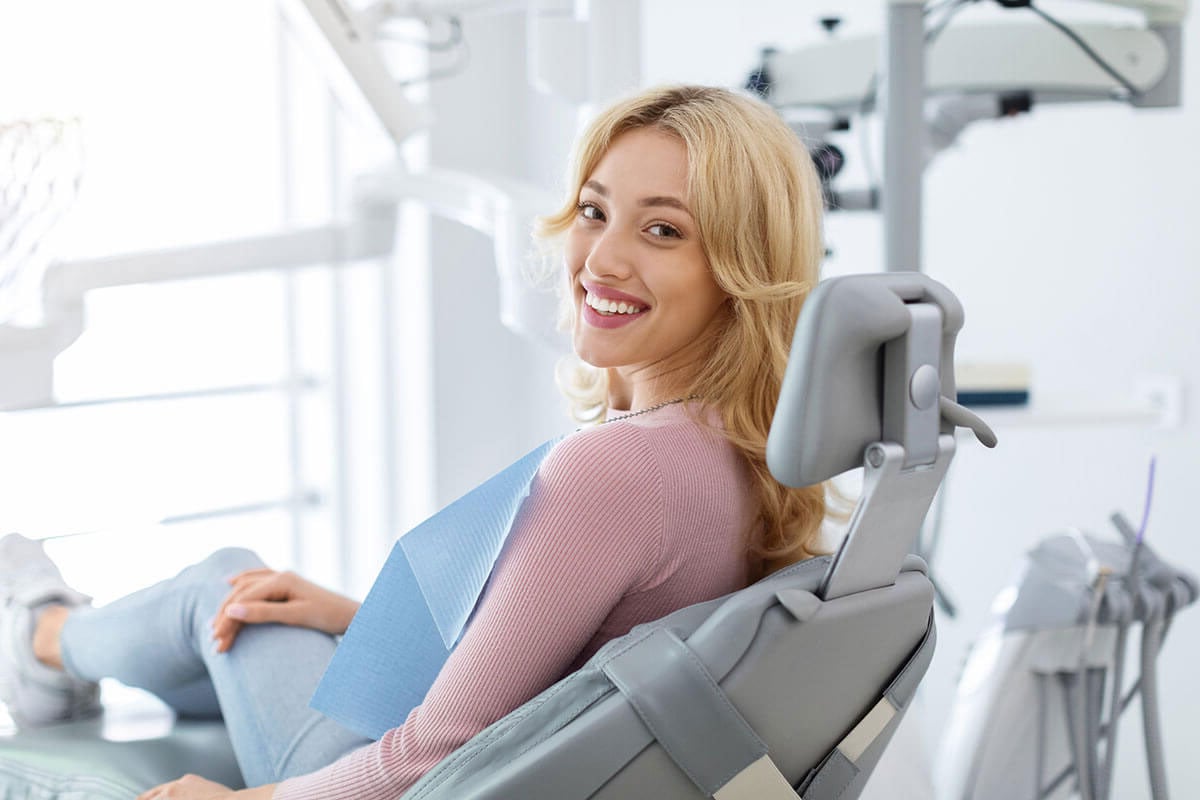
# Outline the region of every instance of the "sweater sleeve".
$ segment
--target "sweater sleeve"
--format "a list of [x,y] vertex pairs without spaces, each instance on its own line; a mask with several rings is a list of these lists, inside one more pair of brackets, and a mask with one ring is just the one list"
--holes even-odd
[[654,453],[637,426],[615,424],[572,435],[554,448],[542,464],[472,620],[420,706],[414,708],[403,725],[386,733],[380,740],[350,754],[318,772],[282,782],[273,795],[276,800],[394,800],[437,763],[483,729],[557,681],[594,636],[620,599],[654,578],[661,554],[664,519],[663,477]]

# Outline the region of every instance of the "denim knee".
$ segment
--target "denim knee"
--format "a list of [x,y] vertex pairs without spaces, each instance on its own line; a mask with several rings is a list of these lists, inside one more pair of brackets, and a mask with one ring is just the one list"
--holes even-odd
[[252,550],[236,547],[227,547],[216,551],[202,561],[184,571],[197,580],[219,582],[228,587],[227,580],[240,572],[265,567],[264,562]]
[[232,590],[228,580],[240,572],[265,566],[263,561],[251,550],[231,547],[219,549],[204,560],[185,569],[179,576],[179,584],[185,595],[192,612],[203,616],[213,614]]

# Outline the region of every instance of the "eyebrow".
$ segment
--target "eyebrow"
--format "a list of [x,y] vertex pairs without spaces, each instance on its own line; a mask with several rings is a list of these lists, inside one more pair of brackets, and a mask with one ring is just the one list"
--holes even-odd
[[[677,209],[691,215],[690,211],[682,201],[672,196],[651,196],[643,198],[638,201],[639,207],[669,207]],[[603,197],[608,197],[608,190],[604,185],[592,178],[582,185],[591,189]]]

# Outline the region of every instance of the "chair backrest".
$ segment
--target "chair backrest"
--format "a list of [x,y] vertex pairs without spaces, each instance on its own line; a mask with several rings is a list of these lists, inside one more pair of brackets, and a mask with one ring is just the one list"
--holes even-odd
[[497,800],[503,798],[616,800],[620,798],[754,800],[794,799],[799,786],[807,800],[857,797],[933,656],[932,588],[919,559],[906,555],[954,449],[953,428],[942,420],[946,402],[953,405],[953,342],[963,315],[952,293],[929,279],[916,274],[857,276],[827,281],[809,299],[801,316],[768,450],[772,470],[784,484],[815,483],[865,462],[867,484],[838,554],[798,563],[730,596],[682,609],[606,644],[585,666],[491,726],[433,769],[404,795],[405,800]]

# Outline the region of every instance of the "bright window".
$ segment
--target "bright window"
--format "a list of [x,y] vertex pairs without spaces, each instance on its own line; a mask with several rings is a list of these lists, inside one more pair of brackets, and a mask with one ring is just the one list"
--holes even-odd
[[[70,581],[102,602],[171,574],[222,545],[250,546],[274,566],[301,568],[329,585],[347,582],[337,539],[351,535],[329,508],[348,499],[337,495],[335,435],[331,381],[345,370],[330,345],[334,304],[352,300],[374,265],[342,268],[351,289],[331,299],[332,268],[314,267],[290,274],[258,273],[103,289],[88,294],[86,332],[55,361],[56,407],[0,414],[0,534],[15,530],[44,539]],[[14,76],[0,95],[0,124],[47,118],[78,119],[86,152],[81,187],[69,215],[46,243],[58,258],[72,260],[242,238],[335,220],[348,177],[391,156],[380,133],[350,126],[340,114],[315,63],[295,44],[274,0],[217,0],[188,4],[132,0],[49,0],[5,5],[0,12],[0,74]],[[369,312],[352,321],[343,338],[367,335],[352,326],[371,326]],[[351,457],[371,463],[379,454],[357,451]]]

